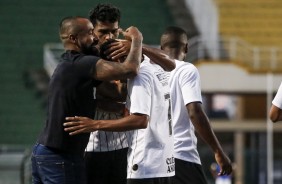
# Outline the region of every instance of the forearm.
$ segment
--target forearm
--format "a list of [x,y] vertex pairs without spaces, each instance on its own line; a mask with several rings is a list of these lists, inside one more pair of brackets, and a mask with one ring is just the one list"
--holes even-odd
[[96,65],[96,70],[93,70],[92,73],[93,77],[98,80],[108,81],[113,80],[121,80],[134,77],[136,76],[138,72],[142,54],[142,38],[136,38],[132,40],[131,44],[131,48],[128,56],[123,63],[114,62],[106,61],[102,59],[98,60],[97,64]]
[[129,76],[127,77],[132,77],[136,76],[139,69],[140,61],[141,63],[142,53],[142,40],[140,39],[133,39],[131,45],[130,51],[124,62],[122,63],[123,67],[129,71]]
[[209,121],[207,116],[202,112],[201,112],[196,115],[198,116],[192,116],[191,119],[196,131],[202,139],[207,144],[210,146],[214,153],[219,153],[223,152],[222,149],[222,148],[217,138],[212,129]]
[[191,120],[194,126],[196,131],[206,143],[210,146],[213,151],[216,161],[220,166],[221,169],[218,175],[222,175],[229,174],[232,172],[232,167],[230,159],[227,157],[222,148],[219,142],[212,129],[209,121],[200,103],[190,103],[192,104],[186,106]]
[[97,130],[112,131],[125,131],[129,130],[146,128],[148,123],[148,116],[143,114],[133,114],[123,118],[115,120],[94,120],[87,117],[81,117],[77,116],[73,117],[66,117],[66,121],[68,121],[64,123],[64,131],[69,132],[69,135],[73,135],[92,132]]
[[166,55],[164,51],[161,50],[156,48],[150,47],[147,45],[143,44],[142,51],[142,53],[149,57],[152,61],[161,66],[164,70],[168,71],[172,71],[175,67],[175,63],[173,59],[172,59],[167,55]]
[[115,132],[132,130],[137,129],[143,129],[147,127],[147,125],[148,119],[146,115],[131,115],[120,119],[114,120],[99,120],[97,124],[97,127],[95,127],[96,130],[111,131],[115,131]]

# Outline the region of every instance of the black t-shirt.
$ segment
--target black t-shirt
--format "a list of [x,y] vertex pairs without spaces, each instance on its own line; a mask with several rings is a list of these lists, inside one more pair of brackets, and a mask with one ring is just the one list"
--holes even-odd
[[65,121],[65,117],[80,116],[85,116],[94,119],[96,102],[95,101],[95,87],[101,83],[101,81],[94,80],[90,73],[95,70],[96,64],[99,58],[94,56],[81,54],[75,51],[66,51],[61,57],[61,59],[52,76],[49,84],[47,117],[45,126],[38,140],[38,142],[46,146],[63,152],[79,154],[83,154],[85,148],[88,142],[89,137],[89,133],[87,133],[71,136],[66,132],[64,130],[63,124]]

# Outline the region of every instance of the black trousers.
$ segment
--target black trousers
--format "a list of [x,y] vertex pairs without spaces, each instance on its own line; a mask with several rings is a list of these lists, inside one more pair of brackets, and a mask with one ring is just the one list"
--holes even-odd
[[127,154],[128,148],[118,150],[114,151],[102,152],[86,152],[85,155],[87,182],[89,184],[126,184],[127,170]]
[[173,184],[208,184],[206,177],[204,173],[201,165],[194,163],[185,161],[175,158],[175,176],[171,179],[173,180]]
[[172,182],[172,178],[170,177],[161,177],[157,178],[153,178],[139,179],[129,179],[127,180],[127,184],[173,184]]

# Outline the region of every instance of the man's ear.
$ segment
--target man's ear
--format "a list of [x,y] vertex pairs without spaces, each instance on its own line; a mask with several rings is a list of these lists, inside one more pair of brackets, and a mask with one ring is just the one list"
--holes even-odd
[[188,43],[186,43],[185,46],[185,52],[187,55],[188,51]]
[[75,35],[70,34],[69,36],[69,40],[74,43],[76,42],[77,38]]

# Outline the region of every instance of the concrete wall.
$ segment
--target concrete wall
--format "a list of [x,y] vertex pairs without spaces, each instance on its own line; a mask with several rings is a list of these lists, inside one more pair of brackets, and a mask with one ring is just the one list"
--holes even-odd
[[[201,82],[202,92],[207,93],[221,92],[226,93],[267,93],[267,86],[273,87],[273,93],[277,91],[279,86],[282,81],[282,74],[252,73],[249,72],[244,68],[232,63],[212,62],[211,63],[207,62],[208,63],[201,63],[196,65],[199,71],[201,78]],[[269,84],[266,83],[269,82]]]

